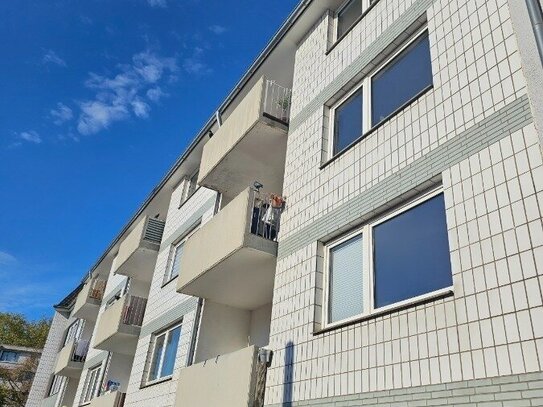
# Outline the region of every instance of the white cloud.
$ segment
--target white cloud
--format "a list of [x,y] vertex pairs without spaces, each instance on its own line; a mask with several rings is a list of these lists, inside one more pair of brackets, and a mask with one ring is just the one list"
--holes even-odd
[[208,27],[211,32],[217,35],[220,35],[226,32],[227,30],[227,28],[223,26],[219,25],[213,25],[209,27]]
[[65,67],[67,66],[66,62],[61,58],[52,50],[46,50],[46,51],[42,59],[42,63],[45,64],[53,64],[58,66]]
[[163,8],[167,7],[167,1],[165,0],[147,0],[147,3],[152,7],[159,7]]
[[204,74],[212,72],[212,70],[203,60],[203,49],[199,47],[196,47],[193,52],[192,56],[184,59],[183,63],[183,67],[187,73],[197,75]]
[[109,127],[112,123],[130,118],[132,114],[139,118],[148,118],[151,108],[145,99],[155,102],[165,95],[157,84],[171,80],[178,68],[174,58],[161,57],[147,50],[132,56],[132,63],[119,66],[120,72],[111,77],[91,73],[85,83],[86,87],[96,91],[95,97],[91,100],[87,100],[80,103],[81,112],[79,116],[77,128],[80,134],[87,135],[93,134]]
[[42,140],[40,136],[36,131],[30,130],[31,131],[27,131],[19,133],[18,137],[23,140],[30,143],[39,144],[43,141]]
[[14,256],[9,253],[4,251],[0,251],[0,265],[11,265],[17,263],[17,259]]
[[146,94],[149,99],[154,102],[158,102],[162,97],[169,96],[165,93],[164,93],[160,87],[156,87],[148,90]]
[[58,103],[56,108],[51,110],[50,113],[54,120],[54,124],[59,125],[61,125],[66,122],[72,119],[73,117],[73,112],[71,108],[62,103]]

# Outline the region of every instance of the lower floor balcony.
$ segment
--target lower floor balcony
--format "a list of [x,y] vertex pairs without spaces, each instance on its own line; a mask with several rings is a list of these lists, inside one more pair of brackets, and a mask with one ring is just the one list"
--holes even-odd
[[59,393],[58,393],[51,395],[43,399],[40,404],[40,407],[55,407],[57,406],[57,402],[59,397]]
[[235,407],[263,405],[264,390],[267,367],[266,361],[260,361],[259,347],[251,346],[234,352],[216,357],[182,369],[180,373],[175,403],[175,407],[195,407],[210,406]]
[[89,407],[123,407],[126,394],[118,391],[113,391],[101,395],[92,399],[91,403],[90,403]]
[[57,361],[54,373],[57,375],[74,378],[78,378],[81,374],[89,347],[89,341],[85,340],[72,340],[65,344],[65,345],[58,354]]
[[141,328],[147,302],[147,299],[131,295],[125,295],[108,307],[100,316],[97,327],[95,332],[94,347],[98,349],[105,350],[122,354],[133,355],[135,351]]

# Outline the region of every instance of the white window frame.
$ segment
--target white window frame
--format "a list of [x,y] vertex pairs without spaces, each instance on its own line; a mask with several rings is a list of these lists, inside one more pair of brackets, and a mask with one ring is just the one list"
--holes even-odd
[[65,346],[71,341],[77,341],[81,336],[84,326],[84,320],[80,319],[76,319],[66,330],[66,335],[65,337],[63,346]]
[[97,395],[100,389],[101,385],[102,367],[102,363],[89,369],[87,374],[86,381],[82,394],[82,400],[81,405],[90,403]]
[[52,396],[60,393],[64,384],[65,380],[63,376],[54,375],[49,389],[48,396]]
[[[358,0],[347,0],[336,10],[334,18],[334,36],[335,34],[334,42],[337,42],[339,40],[357,24],[356,22],[347,29],[343,34],[339,35],[339,16],[352,2]],[[372,0],[362,0],[362,8],[360,16],[363,16],[366,11],[370,8],[372,4]],[[379,1],[375,0],[373,1]]]
[[168,283],[179,276],[179,273],[175,276],[172,277],[173,268],[175,256],[177,250],[181,245],[185,245],[189,238],[195,233],[199,230],[201,223],[201,218],[195,225],[191,227],[187,233],[178,241],[172,244],[170,248],[170,252],[166,271],[165,275],[164,284]]
[[[153,340],[148,357],[148,368],[145,377],[146,379],[144,384],[149,385],[160,382],[172,377],[173,373],[170,375],[158,377],[151,380],[150,378],[155,351],[157,342],[160,337],[164,336],[164,345],[160,357],[159,363],[157,367],[157,374],[159,375],[162,369],[165,356],[166,352],[166,345],[169,338],[173,330],[179,327],[180,329],[180,336],[179,341],[181,340],[183,319],[181,320],[161,331],[160,331],[153,335]],[[178,342],[177,347],[176,354],[175,358],[177,359],[177,350],[179,350],[179,346],[180,342]],[[175,369],[175,360],[174,362],[174,371]]]
[[374,128],[389,120],[394,114],[388,117],[376,124],[372,124],[372,95],[371,86],[373,78],[389,65],[388,64],[426,33],[430,34],[427,25],[421,28],[407,41],[376,68],[372,73],[361,80],[345,95],[332,105],[330,109],[328,128],[328,142],[329,160],[349,148],[349,146],[341,150],[334,153],[335,117],[337,109],[362,87],[362,132],[360,136],[353,144],[362,138]]
[[[373,249],[373,228],[443,193],[443,188],[439,187],[425,194],[397,209],[375,220],[360,227],[355,230],[332,241],[324,246],[324,277],[323,281],[324,303],[322,318],[325,328],[340,326],[350,322],[373,317],[393,310],[415,305],[421,302],[430,300],[453,292],[453,286],[447,287],[401,301],[382,307],[376,308],[374,300],[375,291],[374,284]],[[358,235],[362,235],[362,244],[363,266],[362,274],[363,282],[363,292],[359,294],[363,295],[363,313],[338,321],[329,322],[330,298],[330,253],[332,249]]]
[[[190,175],[191,176],[184,177],[183,181],[182,192],[179,204],[179,208],[191,197],[192,197],[199,187],[197,181],[198,176],[199,172],[199,168]],[[191,186],[194,185],[194,187],[191,192]],[[196,177],[193,185],[192,181]]]

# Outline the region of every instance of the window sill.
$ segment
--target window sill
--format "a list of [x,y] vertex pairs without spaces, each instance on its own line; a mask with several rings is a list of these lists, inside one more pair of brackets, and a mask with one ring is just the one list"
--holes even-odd
[[151,382],[148,382],[140,386],[140,389],[144,389],[147,388],[152,387],[159,384],[172,380],[172,376],[168,376],[163,378],[157,379]]
[[355,21],[342,35],[338,37],[334,43],[329,47],[325,53],[326,56],[330,54],[337,45],[350,33],[359,22],[363,20],[366,16],[379,2],[379,0],[377,0],[369,6]]
[[325,333],[351,325],[369,320],[370,320],[396,312],[433,302],[438,300],[447,298],[455,294],[452,286],[431,293],[384,307],[374,311],[370,314],[354,317],[348,320],[338,322],[338,323],[331,324],[319,330],[315,330],[312,335],[316,336]]
[[171,278],[165,282],[161,285],[161,289],[170,284],[170,283],[178,278],[178,275],[177,275],[172,278]]
[[394,111],[365,133],[355,140],[345,148],[326,161],[319,166],[320,171],[335,161],[344,154],[351,150],[351,149],[365,138],[373,133],[386,124],[395,116],[400,113],[420,98],[433,89],[433,84],[432,84],[421,91]]

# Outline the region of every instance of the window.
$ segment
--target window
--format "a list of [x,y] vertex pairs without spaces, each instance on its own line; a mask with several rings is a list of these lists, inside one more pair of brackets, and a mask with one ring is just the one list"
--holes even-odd
[[360,88],[344,102],[336,108],[334,124],[334,154],[335,154],[345,149],[362,135],[362,129],[363,125],[362,120],[363,116],[362,98],[362,88]]
[[66,346],[70,341],[79,339],[79,336],[80,338],[83,327],[84,321],[80,319],[78,319],[72,323],[68,328],[66,332],[66,336],[63,347],[64,346]]
[[433,192],[388,216],[365,226],[361,229],[331,244],[326,247],[327,277],[327,323],[332,324],[357,317],[364,316],[393,307],[404,305],[450,291],[452,284],[452,277],[443,192]]
[[180,241],[172,246],[170,252],[170,256],[166,274],[165,279],[165,284],[178,276],[181,270],[181,261],[185,244],[188,239],[197,231],[202,219],[199,219],[193,227],[189,229],[189,232],[184,235]]
[[431,60],[428,33],[425,28],[402,49],[373,74],[363,79],[361,83],[331,108],[331,121],[333,132],[329,140],[331,144],[329,150],[335,155],[346,149],[373,128],[384,121],[408,103],[416,98],[432,86],[432,79]]
[[183,186],[183,190],[181,195],[180,206],[185,202],[193,195],[197,188],[197,183],[199,172],[200,171],[196,171],[191,177],[185,178]]
[[49,392],[49,396],[51,396],[59,393],[61,390],[64,383],[64,378],[60,376],[55,375],[53,378]]
[[179,324],[155,336],[153,350],[151,356],[151,361],[149,367],[148,382],[152,382],[164,378],[171,376],[173,373],[179,340],[181,332],[181,325]]
[[429,41],[427,31],[404,50],[390,62],[372,78],[372,124],[375,125],[384,120],[403,105],[427,88],[432,85],[432,76]]
[[4,350],[0,352],[0,361],[3,362],[15,363],[18,361],[19,355],[17,352],[13,351],[8,351]]
[[379,0],[350,0],[342,7],[341,7],[337,13],[337,39],[341,38],[344,34],[350,30],[351,28],[358,20],[363,14],[372,4],[377,2]]
[[84,388],[82,396],[82,403],[88,403],[96,396],[100,386],[101,365],[100,365],[88,370],[87,381]]

